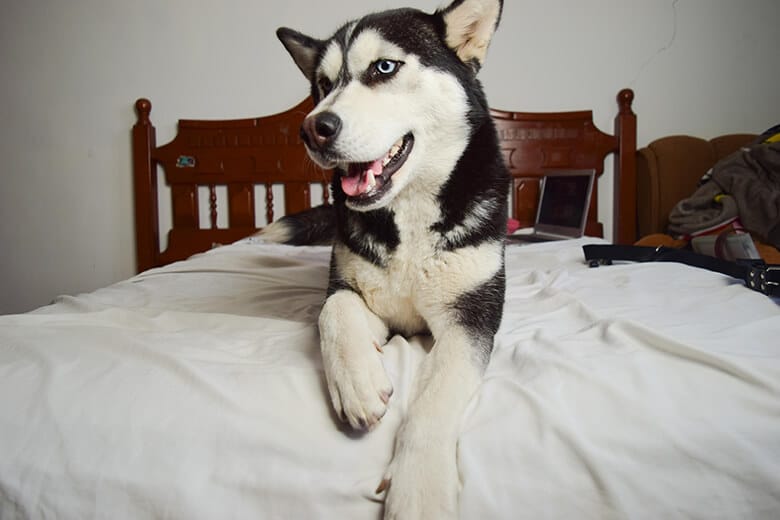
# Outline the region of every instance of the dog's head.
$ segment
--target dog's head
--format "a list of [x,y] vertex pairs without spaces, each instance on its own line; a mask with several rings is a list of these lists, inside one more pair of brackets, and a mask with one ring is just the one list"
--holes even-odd
[[432,190],[441,185],[462,153],[469,136],[475,94],[482,95],[475,76],[485,57],[489,43],[500,19],[502,0],[455,0],[451,5],[430,15],[413,9],[401,9],[372,14],[344,25],[329,39],[319,40],[287,28],[279,28],[277,35],[311,84],[311,93],[316,105],[302,125],[301,135],[312,159],[321,166],[335,169],[337,185],[344,191],[347,205],[354,210],[367,211],[385,206],[407,186]]

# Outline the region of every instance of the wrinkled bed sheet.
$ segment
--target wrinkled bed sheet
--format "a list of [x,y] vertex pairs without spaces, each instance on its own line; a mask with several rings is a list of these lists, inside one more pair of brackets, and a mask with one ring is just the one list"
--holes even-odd
[[[431,342],[428,337],[392,338],[384,351],[384,362],[395,387],[390,410],[375,431],[361,435],[344,430],[332,415],[323,380],[316,323],[327,280],[329,249],[321,247],[296,248],[243,241],[149,272],[93,293],[63,298],[32,313],[0,317],[0,518],[333,519],[381,518],[382,504],[374,492],[392,453],[394,433],[404,415],[414,371]],[[590,269],[584,264],[580,247],[594,239],[508,248],[506,312],[482,386],[463,418],[459,449],[462,519],[780,518],[780,304],[724,276],[677,264],[628,264]]]

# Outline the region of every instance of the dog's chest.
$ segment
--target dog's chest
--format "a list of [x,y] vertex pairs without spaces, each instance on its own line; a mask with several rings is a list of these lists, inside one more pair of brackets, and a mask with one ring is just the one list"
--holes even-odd
[[360,293],[369,308],[396,330],[408,334],[424,331],[445,315],[448,309],[458,297],[489,277],[500,267],[502,255],[500,247],[488,246],[447,251],[440,248],[441,234],[432,230],[432,224],[438,220],[440,213],[434,204],[416,205],[412,208],[401,206],[395,208],[400,241],[396,249],[385,258],[384,265],[377,265],[349,251],[344,247],[337,247],[338,262],[341,276]]
[[436,263],[438,255],[430,244],[431,240],[427,238],[416,242],[416,246],[402,240],[398,247],[386,260],[386,264],[382,266],[376,265],[358,256],[345,251],[341,255],[342,276],[358,291],[369,308],[394,328],[409,334],[426,330],[427,326],[423,317],[424,309],[425,295],[430,295],[430,277],[431,267]]
[[398,229],[399,244],[382,259],[381,265],[369,261],[342,248],[337,249],[338,261],[341,274],[348,283],[358,291],[369,308],[388,323],[393,328],[409,334],[428,329],[420,311],[420,298],[426,291],[427,280],[425,274],[438,255],[435,249],[436,236],[428,227],[435,215],[421,214],[419,210],[412,215],[395,212],[395,223]]

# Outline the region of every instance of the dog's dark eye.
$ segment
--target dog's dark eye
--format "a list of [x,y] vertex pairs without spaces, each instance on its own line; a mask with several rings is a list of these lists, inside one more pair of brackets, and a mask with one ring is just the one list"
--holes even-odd
[[321,76],[318,81],[318,85],[321,91],[323,96],[327,96],[330,91],[332,90],[333,86],[332,82],[325,76]]

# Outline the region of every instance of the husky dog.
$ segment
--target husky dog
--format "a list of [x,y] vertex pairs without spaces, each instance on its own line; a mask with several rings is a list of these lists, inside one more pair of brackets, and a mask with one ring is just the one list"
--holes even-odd
[[323,361],[330,397],[337,414],[355,429],[371,430],[385,414],[394,390],[381,361],[382,347],[392,332],[407,336],[431,332],[435,343],[420,368],[406,416],[397,434],[394,455],[376,493],[385,492],[385,518],[430,520],[457,517],[459,481],[455,454],[461,415],[479,385],[501,320],[505,289],[504,256],[509,175],[500,153],[496,131],[477,75],[502,13],[502,0],[457,0],[432,15],[409,8],[371,14],[343,26],[331,37],[322,41],[283,27],[276,33],[310,83],[315,106],[302,123],[301,136],[314,163],[333,171],[333,204],[283,218],[264,229],[265,238],[295,244],[328,241],[333,243],[329,284],[319,323]]

